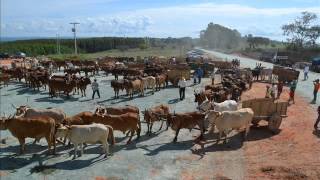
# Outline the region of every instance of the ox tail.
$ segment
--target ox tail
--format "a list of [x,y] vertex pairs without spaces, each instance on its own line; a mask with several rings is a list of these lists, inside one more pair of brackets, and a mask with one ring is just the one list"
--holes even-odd
[[108,139],[112,140],[111,141],[111,145],[114,145],[115,143],[114,132],[112,127],[110,126],[106,126],[109,130]]
[[50,150],[52,145],[53,147],[53,153],[55,153],[56,145],[55,140],[56,142],[55,136],[57,128],[56,125],[55,121],[54,120],[51,124],[49,138],[50,136],[50,142],[51,140],[50,144],[48,144]]
[[141,130],[142,130],[141,126],[140,113],[139,111],[137,115],[138,121],[138,128],[137,133],[138,139],[140,136]]

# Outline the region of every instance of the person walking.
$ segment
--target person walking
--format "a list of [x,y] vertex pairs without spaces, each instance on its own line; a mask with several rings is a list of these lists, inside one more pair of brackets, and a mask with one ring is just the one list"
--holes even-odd
[[296,87],[297,84],[295,80],[291,82],[290,87],[289,98],[288,102],[289,104],[292,100],[293,104],[295,104],[295,100],[294,99]]
[[92,95],[92,99],[94,99],[95,93],[97,93],[99,98],[100,98],[99,85],[97,82],[97,79],[94,79],[94,83],[93,81],[91,85],[92,86],[93,94]]
[[304,68],[304,80],[307,80],[308,79],[309,67],[307,64]]
[[312,102],[315,103],[316,103],[317,98],[317,94],[320,88],[320,86],[319,79],[318,79],[313,82],[314,84],[314,92],[313,93],[314,97]]
[[179,89],[180,100],[183,100],[185,97],[185,91],[187,84],[187,83],[184,77],[182,77],[179,81],[178,83]]
[[277,99],[280,99],[280,96],[283,90],[283,82],[281,81],[279,81],[277,87]]
[[320,107],[319,105],[317,110],[318,112],[318,117],[314,125],[314,129],[317,130],[318,129],[318,125],[320,121]]
[[276,98],[276,94],[277,88],[275,83],[272,83],[271,89],[271,93],[270,94],[272,99],[275,99]]
[[204,73],[202,69],[199,67],[196,72],[198,78],[198,82],[200,85],[201,81],[201,77],[202,78]]
[[267,85],[266,88],[265,98],[270,98],[271,96],[271,89],[269,85]]

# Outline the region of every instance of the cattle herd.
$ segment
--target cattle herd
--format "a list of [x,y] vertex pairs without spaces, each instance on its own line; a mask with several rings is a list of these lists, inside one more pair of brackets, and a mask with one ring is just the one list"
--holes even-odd
[[[151,135],[154,122],[161,122],[160,131],[165,121],[166,129],[170,128],[176,132],[172,142],[177,142],[180,129],[192,129],[196,128],[200,130],[199,140],[204,138],[206,131],[213,132],[216,128],[219,132],[219,141],[222,135],[227,136],[230,130],[245,127],[245,135],[248,133],[253,116],[253,111],[249,108],[238,109],[242,92],[251,88],[253,79],[251,69],[241,69],[237,67],[230,69],[218,69],[215,73],[219,75],[221,81],[206,85],[204,90],[194,92],[195,100],[198,104],[197,111],[181,113],[177,113],[166,104],[161,104],[148,109],[141,110],[135,106],[110,107],[100,106],[93,112],[87,111],[68,117],[62,109],[56,108],[38,109],[27,106],[13,106],[17,112],[12,116],[2,118],[0,125],[0,130],[9,130],[13,136],[19,140],[21,154],[25,149],[25,138],[35,138],[35,143],[44,137],[48,144],[48,152],[55,152],[56,142],[64,144],[69,143],[74,144],[74,159],[80,145],[82,154],[85,144],[101,143],[104,149],[103,153],[107,156],[109,152],[109,144],[115,144],[114,131],[118,131],[129,137],[127,143],[131,143],[133,136],[139,141],[142,131],[141,122],[147,122],[147,135]],[[47,86],[51,98],[63,93],[68,96],[72,93],[80,93],[86,97],[86,88],[91,82],[88,74],[94,75],[102,71],[108,74],[113,74],[116,78],[110,82],[115,94],[115,98],[119,98],[119,92],[125,89],[127,94],[131,99],[136,91],[143,97],[146,89],[151,89],[152,93],[168,86],[168,77],[165,63],[159,63],[135,64],[131,58],[107,58],[96,61],[74,61],[68,62],[64,61],[51,61],[39,62],[39,66],[32,69],[27,69],[23,67],[18,67],[11,69],[2,69],[1,81],[6,82],[12,79],[17,79],[20,83],[23,78],[27,86],[35,90]],[[53,72],[58,71],[62,66],[66,75],[54,75]],[[68,67],[69,62],[74,64],[72,68]],[[86,76],[79,76],[83,71]],[[141,121],[140,116],[145,118]],[[124,76],[120,80],[119,76]]]

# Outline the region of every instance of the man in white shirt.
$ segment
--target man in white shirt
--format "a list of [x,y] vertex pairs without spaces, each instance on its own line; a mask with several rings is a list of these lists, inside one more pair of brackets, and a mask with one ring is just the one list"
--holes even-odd
[[304,80],[307,80],[308,79],[309,67],[307,64],[304,68]]
[[187,85],[187,83],[184,77],[182,77],[179,81],[178,83],[179,89],[180,100],[183,100],[185,97],[185,89]]
[[273,83],[271,89],[271,98],[275,99],[276,95],[277,87],[275,83]]
[[98,84],[96,79],[95,78],[93,83],[92,81],[91,87],[92,85],[93,95],[92,93],[92,98],[93,100],[96,92],[97,92],[99,99],[100,97],[99,88],[99,84]]

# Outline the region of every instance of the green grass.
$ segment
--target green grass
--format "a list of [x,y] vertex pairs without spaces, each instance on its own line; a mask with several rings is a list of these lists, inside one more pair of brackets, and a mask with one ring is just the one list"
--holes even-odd
[[182,53],[179,48],[165,47],[167,48],[150,48],[142,50],[140,49],[130,49],[125,51],[115,50],[111,50],[94,53],[90,53],[80,54],[78,56],[74,56],[73,54],[50,55],[48,55],[48,57],[56,60],[63,60],[72,58],[73,59],[87,60],[96,58],[101,57],[109,56],[112,57],[126,56],[127,57],[135,57],[139,56],[143,57],[150,56],[159,56],[170,57],[175,56],[177,57],[182,55],[183,56],[185,55],[186,51],[185,49]]

